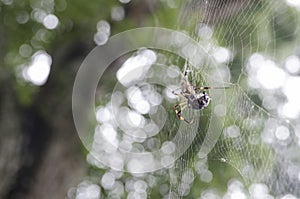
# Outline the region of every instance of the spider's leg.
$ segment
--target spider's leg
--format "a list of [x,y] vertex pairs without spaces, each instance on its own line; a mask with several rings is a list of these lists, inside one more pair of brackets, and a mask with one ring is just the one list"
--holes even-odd
[[182,93],[177,93],[174,91],[172,91],[172,95],[173,94],[180,97],[180,101],[185,101],[186,99],[185,95],[181,92]]
[[188,73],[192,71],[191,70],[187,70],[187,62],[186,60],[184,67],[183,78],[182,87],[185,88],[183,89],[188,91],[188,93],[195,94],[194,87],[189,81],[188,78]]
[[186,120],[183,116],[182,118],[181,113],[187,106],[187,102],[182,102],[184,103],[177,104],[174,106],[174,110],[176,114],[178,119],[185,122],[189,124],[192,124],[194,119],[190,120],[192,121]]
[[194,87],[194,89],[195,91],[202,90],[202,91],[212,89],[226,89],[231,88],[226,86],[224,87],[213,87],[203,86],[201,87]]
[[212,88],[210,87],[204,86],[206,87],[194,87],[195,92],[196,91],[201,90],[202,91],[207,90]]

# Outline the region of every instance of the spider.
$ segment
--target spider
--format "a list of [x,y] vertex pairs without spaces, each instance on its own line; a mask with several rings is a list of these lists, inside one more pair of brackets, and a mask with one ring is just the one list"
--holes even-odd
[[187,63],[186,61],[184,68],[183,76],[183,80],[181,85],[182,87],[180,93],[176,93],[175,91],[172,91],[173,94],[179,96],[180,98],[181,103],[177,104],[174,106],[174,110],[176,114],[178,119],[185,122],[190,125],[192,124],[194,119],[190,120],[190,121],[184,118],[181,114],[184,109],[188,107],[195,110],[201,110],[206,108],[209,104],[211,99],[207,93],[206,94],[206,90],[214,88],[215,89],[223,89],[220,87],[214,87],[202,86],[198,87],[191,84],[188,79],[188,73],[192,71],[191,70],[187,70]]

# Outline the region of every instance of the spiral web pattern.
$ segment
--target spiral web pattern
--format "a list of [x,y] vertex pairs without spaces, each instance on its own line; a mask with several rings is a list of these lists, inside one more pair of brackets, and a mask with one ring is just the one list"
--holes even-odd
[[[146,198],[151,195],[160,198],[238,198],[269,198],[278,197],[287,198],[300,197],[299,188],[300,164],[295,151],[299,152],[300,126],[296,124],[299,118],[280,108],[286,102],[280,97],[287,94],[283,88],[283,83],[288,75],[297,75],[295,46],[299,43],[297,17],[299,13],[296,3],[292,1],[286,1],[256,0],[192,0],[183,6],[178,29],[187,31],[198,43],[193,43],[177,34],[158,34],[152,42],[162,43],[170,41],[170,49],[157,48],[153,45],[136,49],[132,52],[122,55],[115,81],[109,82],[114,85],[113,92],[110,86],[98,89],[100,99],[96,99],[96,127],[94,132],[84,137],[89,152],[87,159],[90,164],[105,171],[101,177],[101,186],[109,198]],[[179,101],[170,91],[180,88],[184,63],[187,61],[190,72],[189,77],[193,84],[201,86],[224,87],[224,89],[212,89],[208,91],[212,101],[208,108],[197,112],[188,108],[182,113],[185,118],[195,118],[194,125],[187,125],[176,118],[173,107]],[[224,181],[223,194],[212,189],[217,181]],[[271,80],[263,71],[275,71]],[[292,64],[285,68],[277,63],[287,63],[289,59]],[[86,182],[82,187],[92,186]]]
[[[200,44],[208,46],[210,54],[216,61],[219,72],[224,74],[224,79],[229,79],[227,71],[230,71],[230,81],[234,83],[230,89],[226,89],[226,108],[217,106],[211,111],[224,111],[226,115],[222,133],[212,152],[207,156],[203,156],[196,145],[201,145],[208,130],[204,125],[198,133],[200,141],[196,142],[187,153],[181,157],[171,172],[171,176],[176,176],[173,181],[172,197],[182,198],[193,192],[191,184],[198,185],[197,181],[208,182],[212,182],[216,175],[222,175],[226,178],[226,174],[214,171],[212,165],[220,162],[231,166],[236,169],[242,178],[241,182],[233,180],[228,182],[228,189],[234,187],[235,191],[228,191],[225,195],[229,198],[249,197],[254,198],[278,196],[300,197],[299,186],[298,164],[294,155],[286,155],[293,150],[299,151],[295,129],[298,117],[288,120],[279,109],[285,101],[277,99],[281,92],[280,78],[271,85],[263,82],[270,74],[261,78],[257,75],[260,66],[269,62],[288,73],[292,72],[282,66],[273,63],[278,62],[287,62],[287,57],[297,55],[296,47],[299,42],[299,24],[295,23],[299,13],[299,2],[293,1],[276,1],[275,5],[273,1],[216,1],[191,1],[184,8],[181,14],[181,23],[192,30],[191,35],[198,39]],[[202,69],[201,73],[204,77],[213,76],[215,71],[208,67]],[[202,197],[211,197],[218,194],[209,190],[203,193]],[[256,56],[260,57],[267,62],[256,63]],[[196,152],[193,161],[186,161]],[[214,121],[208,116],[208,123],[214,124]],[[193,184],[190,179],[196,179]],[[272,68],[267,72],[272,73]],[[272,97],[267,97],[268,93]],[[268,104],[273,102],[273,106]]]

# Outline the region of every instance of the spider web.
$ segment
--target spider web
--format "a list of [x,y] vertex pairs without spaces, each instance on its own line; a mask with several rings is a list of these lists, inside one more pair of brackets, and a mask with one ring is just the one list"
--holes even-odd
[[[187,31],[207,53],[197,56],[201,61],[201,67],[193,65],[192,59],[189,67],[193,72],[188,76],[194,85],[206,86],[229,87],[225,89],[212,89],[207,92],[213,98],[208,108],[200,111],[195,111],[187,108],[182,113],[185,118],[196,118],[193,126],[178,121],[172,107],[179,101],[167,95],[170,91],[179,87],[185,58],[170,53],[157,50],[142,49],[122,58],[132,64],[139,58],[152,58],[154,53],[157,59],[149,64],[151,69],[147,68],[142,71],[148,73],[131,85],[119,78],[109,100],[100,98],[97,113],[98,124],[93,139],[92,148],[87,159],[91,165],[106,170],[102,177],[101,185],[108,197],[146,198],[153,195],[157,198],[221,198],[222,194],[226,198],[267,198],[278,197],[290,194],[300,197],[298,176],[300,172],[297,138],[293,128],[298,120],[286,120],[277,116],[279,106],[284,102],[280,88],[268,90],[258,80],[254,65],[260,60],[267,60],[280,63],[288,56],[295,54],[295,46],[299,39],[296,33],[298,29],[296,17],[299,13],[287,1],[255,0],[191,0],[184,4],[180,15],[178,29]],[[164,167],[157,171],[142,174],[131,172],[130,167],[135,168],[135,164],[131,164],[127,156],[106,145],[108,139],[124,151],[139,152],[163,150],[165,154],[161,161]],[[122,170],[126,163],[129,176],[108,167],[97,160],[97,156],[110,160],[110,164]],[[144,110],[148,106],[153,106],[153,112]],[[276,102],[271,105],[267,103],[270,98]],[[150,165],[154,161],[142,160]],[[183,49],[188,55],[190,49]],[[141,71],[131,71],[135,75]],[[151,136],[145,136],[145,132]],[[142,100],[142,105],[138,106]]]
[[[213,139],[211,142],[214,146],[213,151],[208,155],[203,156],[200,149],[210,125],[215,123],[211,116],[208,116],[206,125],[202,125],[191,148],[179,159],[171,170],[171,198],[180,198],[191,195],[197,189],[201,189],[203,198],[205,194],[219,195],[209,189],[192,188],[196,185],[206,187],[210,183],[214,182],[214,178],[221,180],[218,176],[229,177],[224,173],[217,171],[213,165],[221,163],[232,166],[239,174],[244,185],[237,185],[236,180],[228,181],[228,191],[225,195],[232,198],[234,190],[229,191],[231,185],[235,187],[235,193],[243,193],[243,197],[256,197],[283,196],[289,194],[300,197],[298,176],[299,170],[299,159],[288,153],[294,150],[300,152],[293,130],[293,125],[297,120],[293,122],[277,116],[279,106],[285,101],[279,100],[276,107],[270,108],[267,103],[263,103],[264,96],[268,95],[263,85],[253,85],[253,74],[249,69],[249,63],[252,55],[258,53],[275,62],[283,62],[287,56],[295,54],[296,44],[292,42],[299,41],[297,33],[299,27],[294,18],[300,15],[291,5],[290,1],[276,1],[276,5],[271,1],[257,1],[253,0],[237,1],[214,0],[206,1],[191,1],[183,8],[180,19],[183,27],[190,30],[190,34],[194,36],[202,45],[207,47],[210,55],[218,60],[218,55],[214,49],[227,48],[231,54],[224,60],[218,61],[217,71],[226,75],[229,69],[231,77],[229,81],[233,83],[230,89],[226,89],[226,114],[221,136],[215,146]],[[213,76],[215,71],[208,67],[200,69],[204,79]],[[283,132],[288,132],[292,135],[285,140],[275,136]],[[276,102],[276,94],[269,92]],[[263,109],[262,104],[269,108],[269,110]],[[261,193],[257,187],[264,187]],[[237,174],[234,179],[239,179]],[[213,107],[216,109],[225,107]],[[197,79],[196,74],[193,78]]]

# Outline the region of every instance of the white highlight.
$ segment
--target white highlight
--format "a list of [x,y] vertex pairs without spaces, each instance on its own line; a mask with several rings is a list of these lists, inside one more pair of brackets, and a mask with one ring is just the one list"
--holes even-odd
[[133,125],[135,127],[139,127],[142,123],[142,119],[143,119],[141,115],[138,113],[134,111],[129,111],[128,114],[128,118],[132,126]]
[[226,48],[222,47],[219,47],[214,51],[213,55],[215,59],[218,63],[225,63],[229,61],[230,57],[230,51]]
[[290,137],[290,133],[289,129],[285,126],[281,126],[277,127],[277,128],[275,132],[275,135],[278,140],[282,140],[283,141],[289,138]]
[[32,59],[31,64],[23,69],[23,75],[24,79],[33,83],[34,84],[39,86],[45,84],[45,82],[46,82],[50,72],[50,68],[52,61],[51,56],[44,51],[37,51],[32,57]]
[[285,67],[288,71],[289,72],[293,74],[294,74],[298,72],[299,72],[300,68],[300,61],[298,57],[294,55],[290,56],[286,58]]
[[93,184],[89,182],[84,182],[79,184],[76,193],[76,199],[87,199],[85,198],[95,199],[100,198],[101,194],[101,191],[99,186],[95,184]]
[[112,125],[106,124],[104,125],[102,125],[100,131],[101,129],[101,132],[104,138],[108,141],[112,143],[113,142],[116,140],[117,133],[115,129],[114,129]]
[[246,199],[246,197],[244,193],[240,191],[236,191],[232,193],[231,198],[232,199]]
[[132,82],[136,82],[142,80],[148,70],[152,64],[156,62],[157,58],[157,56],[155,52],[151,50],[145,49],[138,51],[138,55],[131,57],[128,59],[126,61],[122,66],[117,72],[117,78],[120,82],[122,84],[125,86],[129,86]]
[[295,119],[299,116],[300,112],[300,93],[298,92],[297,92],[299,88],[298,88],[300,84],[300,77],[289,77],[286,82],[282,90],[284,91],[282,92],[286,95],[287,99],[287,103],[283,106],[281,114],[289,118]]
[[295,7],[299,9],[300,9],[300,0],[286,0],[286,3],[290,6]]
[[106,189],[111,189],[113,186],[115,182],[115,177],[112,173],[108,172],[109,173],[105,173],[102,177],[101,182],[102,187]]
[[278,67],[276,65],[273,61],[269,60],[263,60],[265,61],[261,61],[260,66],[257,72],[257,79],[262,86],[267,89],[276,89],[282,87],[286,79],[286,75],[284,71]]
[[54,15],[52,14],[50,14],[46,16],[43,20],[43,25],[48,29],[55,29],[57,26],[59,22],[58,18]]
[[207,39],[205,40],[211,39],[212,35],[213,35],[213,31],[210,27],[205,24],[200,24],[198,30],[198,36],[203,39]]
[[130,2],[132,0],[119,0],[121,3],[126,4]]
[[97,24],[97,31],[94,36],[94,42],[98,45],[104,45],[108,41],[110,34],[110,24],[108,22],[104,20],[100,20]]

